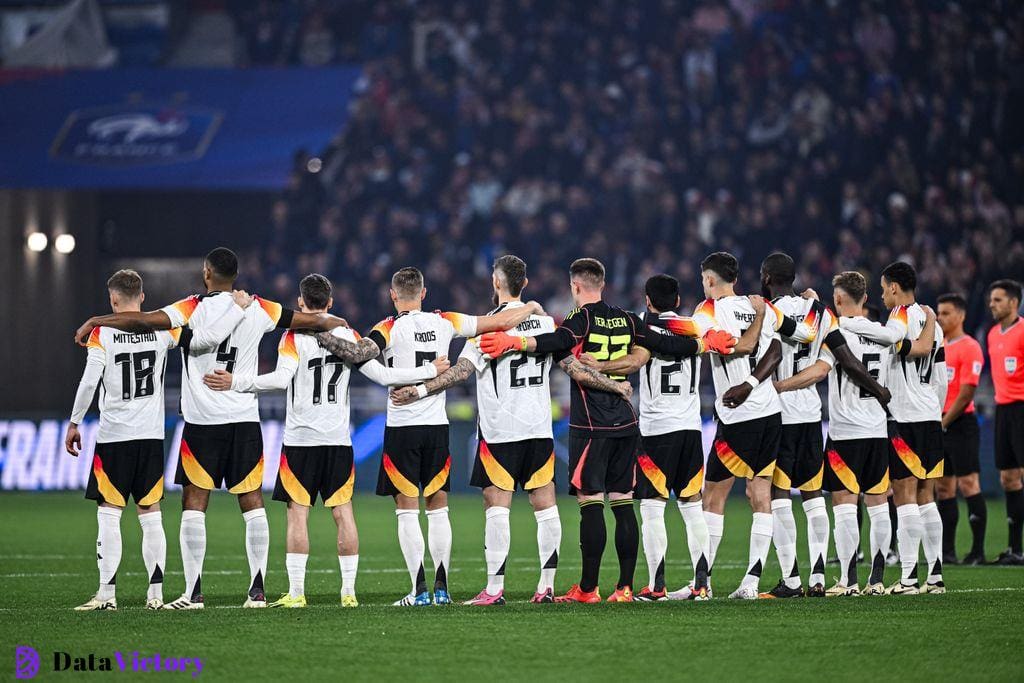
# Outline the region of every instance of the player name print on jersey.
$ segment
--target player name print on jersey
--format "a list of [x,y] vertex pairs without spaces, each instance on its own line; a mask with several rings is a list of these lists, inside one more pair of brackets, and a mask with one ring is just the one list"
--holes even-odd
[[[700,430],[702,425],[700,413],[699,378],[701,361],[699,356],[681,358],[652,353],[649,361],[640,371],[640,411],[639,424],[641,435],[649,437],[685,430]],[[662,334],[672,334],[662,326],[670,321],[683,319],[675,313],[668,312],[655,316],[647,313],[643,319],[655,330]]]
[[[447,355],[452,339],[457,336],[472,337],[476,332],[476,317],[447,312],[426,312],[417,310],[400,313],[376,324],[367,336],[376,343],[381,350],[381,356],[386,365],[393,368],[415,368],[431,363],[439,357]],[[397,406],[389,398],[387,409],[387,426],[448,425],[445,392],[440,392],[405,406]]]
[[[510,353],[496,360],[485,357],[474,340],[468,340],[459,358],[468,359],[475,369],[479,428],[485,442],[492,444],[513,442],[531,439],[553,439],[549,373],[554,361],[560,360],[548,354]],[[551,332],[556,328],[551,317],[533,315],[514,329],[521,336],[531,336]],[[526,305],[517,300],[498,306],[491,314]]]
[[[141,333],[127,333],[104,327],[96,327],[87,341],[88,358],[82,384],[92,387],[99,386],[100,425],[97,440],[102,443],[164,438],[164,386],[167,352],[177,344],[180,335],[177,330]],[[81,423],[92,399],[92,390],[85,396],[80,392],[76,399],[71,420],[77,424]]]
[[[828,377],[829,405],[829,436],[834,440],[843,440],[873,438],[887,438],[887,416],[885,410],[872,395],[851,381],[827,347],[821,350],[821,359],[831,366]],[[893,354],[892,346],[862,335],[858,335],[846,330],[841,330],[850,351],[879,383],[885,385],[890,367],[890,359]]]

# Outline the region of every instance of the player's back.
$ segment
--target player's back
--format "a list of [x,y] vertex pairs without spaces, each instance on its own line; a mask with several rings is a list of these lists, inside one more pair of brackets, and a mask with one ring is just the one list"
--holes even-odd
[[[654,436],[684,430],[701,430],[699,387],[700,357],[695,355],[688,358],[673,357],[652,353],[649,361],[640,371],[640,409],[639,424],[641,435]],[[662,326],[666,320],[680,318],[673,312],[666,312],[657,316],[646,314],[642,317],[653,329],[662,334],[672,334]]]
[[[744,403],[735,408],[726,408],[721,398],[730,388],[744,382],[767,352],[781,319],[781,312],[767,304],[763,323],[758,340],[752,353],[745,356],[731,356],[711,355],[712,376],[716,395],[716,413],[721,421],[730,424],[752,420],[781,412],[781,404],[772,382],[765,381],[751,391]],[[738,338],[750,327],[756,316],[750,300],[744,296],[727,296],[714,300],[708,299],[698,305],[693,318],[701,329],[722,328]]]
[[[447,356],[453,338],[456,334],[456,328],[448,318],[459,314],[417,311],[408,311],[386,319],[374,327],[370,334],[383,339],[382,359],[391,368],[415,368],[432,362],[441,356]],[[387,410],[387,426],[394,427],[425,425],[448,425],[445,392],[426,397],[409,405],[397,406],[389,398]]]
[[[203,383],[203,376],[217,369],[254,376],[258,368],[258,349],[263,335],[275,327],[282,314],[282,307],[276,303],[255,296],[230,335],[214,348],[197,348],[193,341],[196,332],[212,324],[226,314],[234,304],[229,292],[213,292],[184,300],[191,309],[185,317],[187,325],[183,330],[180,342],[183,360],[182,413],[186,422],[203,425],[257,422],[259,418],[256,394],[233,391],[213,391]],[[182,306],[183,302],[179,302],[172,307]]]
[[[614,360],[628,354],[636,339],[639,321],[634,314],[610,305],[603,301],[589,303],[571,312],[563,323],[571,325],[582,342],[573,350],[576,357],[586,352],[599,361]],[[593,437],[615,437],[635,435],[637,431],[637,417],[630,403],[617,394],[586,388],[576,382],[572,382],[570,400],[570,427]],[[619,376],[611,379],[624,379]]]
[[991,362],[991,369],[995,392],[995,402],[1000,405],[1024,401],[1024,319],[1018,318],[1015,322],[1004,330],[998,322],[988,332],[987,347]]
[[[822,357],[829,361],[832,367],[829,374],[829,434],[833,439],[840,440],[887,437],[886,412],[874,397],[849,379],[827,348],[822,351]],[[886,384],[893,348],[846,330],[841,330],[850,351],[881,384]]]
[[[315,336],[287,330],[284,334],[278,350],[280,354],[293,357],[298,365],[287,390],[287,411],[283,444],[290,446],[351,446],[349,391],[351,368],[341,359],[324,349]],[[348,328],[335,328],[330,334],[354,343],[358,337]]]
[[[802,342],[792,338],[781,338],[782,359],[773,375],[776,380],[788,379],[816,362],[826,335],[834,327],[834,317],[818,300],[792,295],[778,297],[771,302],[782,313],[796,322],[817,330],[816,336],[809,342]],[[821,399],[815,385],[798,390],[779,394],[782,410],[782,420],[784,424],[797,424],[821,421]]]
[[104,366],[99,395],[100,422],[97,440],[102,443],[147,439],[163,439],[165,435],[164,410],[164,387],[167,353],[176,343],[179,335],[177,330],[139,333],[127,332],[99,326],[92,331],[87,344],[90,353],[103,353]]
[[[945,341],[944,349],[946,365],[946,377],[942,379],[948,383],[947,392],[942,410],[943,414],[948,413],[959,394],[960,387],[965,381],[976,386],[984,364],[984,356],[980,344],[972,337],[966,334],[954,339]],[[973,399],[964,409],[964,413],[972,413],[976,410]]]
[[[896,422],[905,423],[936,421],[941,419],[941,404],[933,386],[933,375],[943,340],[941,328],[935,324],[935,337],[930,352],[925,356],[911,359],[904,354],[890,354],[888,384],[892,397],[890,410]],[[912,342],[920,337],[926,322],[926,314],[918,303],[905,306],[899,306],[893,309],[889,316],[896,316],[907,329],[907,338]]]
[[[552,438],[550,385],[548,376],[552,363],[552,355],[517,353],[507,354],[498,359],[485,359],[476,344],[476,339],[470,339],[461,355],[472,363],[477,372],[477,395],[479,427],[485,441],[489,443],[502,443],[535,439]],[[509,333],[529,337],[554,331],[554,320],[548,316],[532,315]],[[526,305],[517,300],[498,306],[491,314]]]

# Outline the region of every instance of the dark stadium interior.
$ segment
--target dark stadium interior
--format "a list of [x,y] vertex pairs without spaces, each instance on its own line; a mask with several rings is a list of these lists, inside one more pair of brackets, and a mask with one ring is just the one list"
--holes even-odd
[[[107,660],[107,669],[140,672],[160,656],[197,676],[273,680],[1019,680],[1024,645],[1024,3],[1021,0],[0,0],[0,638],[19,679]],[[298,305],[300,279],[323,273],[334,287],[331,314],[345,318],[359,338]],[[653,274],[678,279],[683,320],[646,310],[645,286]],[[480,316],[500,302],[497,318],[416,313],[421,270],[427,291],[423,307]],[[655,301],[675,301],[675,282],[654,277]],[[538,301],[552,318],[528,317],[513,293]],[[304,283],[307,298],[327,299],[324,278]]]

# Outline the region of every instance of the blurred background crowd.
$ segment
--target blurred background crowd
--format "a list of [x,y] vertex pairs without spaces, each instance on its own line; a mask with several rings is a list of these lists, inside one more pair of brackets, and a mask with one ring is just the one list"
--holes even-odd
[[244,266],[268,294],[291,301],[297,277],[312,270],[327,273],[337,285],[336,308],[362,328],[391,312],[387,282],[394,269],[412,263],[425,270],[429,307],[481,312],[489,305],[489,262],[504,251],[519,254],[529,263],[529,293],[558,315],[567,311],[567,264],[581,254],[599,257],[609,269],[609,298],[624,306],[641,306],[644,278],[662,270],[681,279],[686,310],[700,298],[699,262],[707,252],[725,248],[741,258],[743,290],[757,291],[757,265],[773,249],[787,250],[799,263],[799,283],[829,293],[832,274],[845,269],[863,269],[873,284],[883,265],[902,258],[918,267],[922,301],[953,290],[970,300],[969,330],[986,325],[985,288],[993,278],[1024,274],[1024,37],[1024,4],[1014,2],[743,0],[688,2],[680,0],[417,2],[401,0],[263,2],[230,5],[249,64],[317,66],[354,60],[366,64],[349,123],[327,149],[300,151],[288,189],[277,200]]

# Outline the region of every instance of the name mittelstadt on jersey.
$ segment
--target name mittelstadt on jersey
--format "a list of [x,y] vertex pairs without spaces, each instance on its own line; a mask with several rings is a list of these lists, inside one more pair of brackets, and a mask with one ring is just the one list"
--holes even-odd
[[147,342],[155,342],[157,339],[156,333],[152,332],[146,332],[144,333],[114,333],[113,337],[114,343],[126,343],[131,344]]
[[430,331],[418,332],[414,332],[414,338],[416,342],[432,342],[436,341],[436,332],[432,330]]
[[85,656],[75,656],[66,652],[54,651],[53,668],[54,672],[73,671],[143,673],[189,673],[194,679],[203,671],[203,661],[197,657],[166,657],[157,652],[150,656],[145,656],[136,651],[129,653],[115,651],[112,658],[91,653]]

